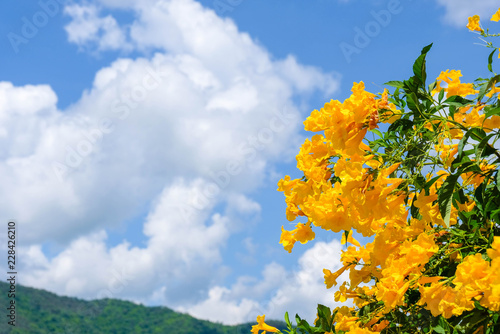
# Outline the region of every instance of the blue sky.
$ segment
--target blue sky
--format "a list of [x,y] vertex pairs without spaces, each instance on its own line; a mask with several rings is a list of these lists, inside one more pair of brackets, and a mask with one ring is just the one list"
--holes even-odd
[[340,236],[317,231],[317,242],[297,246],[290,255],[278,244],[281,226],[292,227],[286,220],[284,197],[276,191],[278,180],[286,175],[299,176],[294,157],[307,134],[302,129],[302,122],[310,112],[331,99],[347,99],[353,82],[365,81],[368,91],[381,92],[386,81],[406,79],[410,75],[412,63],[426,44],[435,43],[428,57],[428,78],[436,77],[442,69],[461,69],[466,81],[486,73],[486,50],[474,34],[466,30],[467,17],[476,14],[488,17],[500,6],[499,1],[433,0],[346,1],[182,0],[94,0],[84,1],[43,0],[1,3],[0,78],[1,211],[5,219],[16,218],[19,227],[20,283],[62,294],[89,299],[108,297],[127,299],[148,305],[163,305],[206,319],[230,324],[251,321],[260,313],[281,320],[284,312],[299,313],[312,320],[317,302],[334,306],[333,290],[325,291],[321,268],[339,268]]

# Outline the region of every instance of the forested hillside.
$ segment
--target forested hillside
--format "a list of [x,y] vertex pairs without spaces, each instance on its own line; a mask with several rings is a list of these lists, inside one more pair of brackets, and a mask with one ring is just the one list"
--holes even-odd
[[[250,333],[252,324],[245,324],[237,326],[229,326],[196,319],[186,314],[179,313],[165,307],[148,307],[121,300],[107,299],[92,301],[86,301],[75,298],[61,297],[46,291],[16,285],[16,327],[8,325],[7,308],[10,300],[7,295],[9,284],[0,281],[0,304],[4,310],[0,326],[0,333],[63,333],[68,334],[75,333],[145,333],[190,334],[237,334]],[[279,328],[284,328],[284,323],[270,321],[270,323]]]

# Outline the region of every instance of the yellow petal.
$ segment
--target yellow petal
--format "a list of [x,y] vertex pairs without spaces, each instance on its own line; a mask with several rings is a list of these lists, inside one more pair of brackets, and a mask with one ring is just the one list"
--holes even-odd
[[492,16],[491,21],[493,21],[498,22],[500,19],[500,8],[499,8],[496,13]]

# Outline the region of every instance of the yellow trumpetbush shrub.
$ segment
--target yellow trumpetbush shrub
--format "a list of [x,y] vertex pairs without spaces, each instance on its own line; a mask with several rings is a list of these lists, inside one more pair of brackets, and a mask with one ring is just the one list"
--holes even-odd
[[[479,79],[472,83],[461,83],[461,70],[443,70],[430,85],[426,85],[425,58],[432,45],[423,48],[413,67],[414,74],[409,80],[388,82],[396,90],[392,93],[385,89],[380,95],[368,92],[363,82],[353,83],[350,96],[342,102],[331,99],[319,110],[314,110],[304,122],[305,130],[315,132],[310,139],[306,139],[297,156],[297,168],[303,172],[303,178],[292,180],[288,175],[278,182],[278,190],[285,194],[287,220],[307,219],[307,223],[297,223],[292,231],[282,227],[280,242],[286,251],[291,252],[296,242],[305,243],[314,240],[316,228],[340,234],[340,245],[345,245],[333,263],[342,263],[333,273],[327,266],[322,273],[326,289],[335,290],[331,302],[347,304],[333,309],[318,304],[318,317],[313,327],[298,316],[298,327],[305,333],[480,333],[500,333],[500,168],[500,101],[496,98],[498,77],[492,70],[492,56],[498,49],[491,44],[493,51],[488,58],[488,69],[493,73],[490,79]],[[482,29],[478,15],[469,18],[468,29],[481,32],[482,37],[495,37]],[[263,318],[259,318],[255,331],[264,329]],[[500,21],[500,9],[492,16],[492,21]],[[364,238],[353,239],[354,232],[361,234]],[[299,333],[289,324],[290,333]]]

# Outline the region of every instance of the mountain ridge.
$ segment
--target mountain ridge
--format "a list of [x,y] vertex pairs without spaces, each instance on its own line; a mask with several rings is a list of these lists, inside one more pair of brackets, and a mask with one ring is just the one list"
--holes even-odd
[[[230,326],[198,319],[186,314],[177,312],[167,307],[150,307],[116,299],[104,299],[88,301],[72,297],[61,296],[45,290],[27,287],[17,284],[15,287],[16,327],[9,325],[9,310],[11,298],[9,298],[9,283],[1,281],[0,305],[4,311],[0,325],[0,333],[25,334],[63,333],[68,334],[103,334],[107,333],[122,334],[142,333],[183,334],[249,334],[253,322],[234,326]],[[271,320],[266,323],[284,330],[286,326],[284,322]]]

